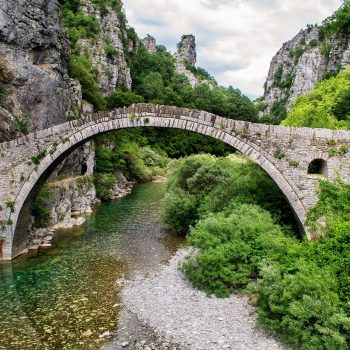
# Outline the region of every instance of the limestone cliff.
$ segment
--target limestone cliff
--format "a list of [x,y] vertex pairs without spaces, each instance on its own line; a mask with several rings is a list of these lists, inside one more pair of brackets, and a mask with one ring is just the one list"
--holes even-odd
[[194,66],[196,65],[197,59],[196,47],[195,38],[193,35],[183,35],[179,44],[178,45],[178,50],[175,55],[176,63],[176,69],[178,73],[184,75],[190,83],[192,87],[196,86],[200,81],[192,71],[188,69],[187,65]]
[[150,35],[148,34],[142,41],[143,44],[146,48],[149,53],[156,53],[157,49],[156,44],[156,39]]
[[299,96],[305,94],[314,88],[317,82],[346,68],[350,63],[350,36],[343,34],[334,34],[329,37],[325,37],[319,28],[310,26],[308,29],[300,31],[293,39],[285,43],[273,58],[270,67],[265,85],[264,95],[262,99],[262,115],[270,115],[278,119],[283,116],[290,107],[293,101]]
[[[82,8],[84,14],[92,16],[97,19],[100,24],[101,31],[97,40],[93,39],[79,39],[78,44],[85,48],[91,61],[93,66],[97,73],[97,80],[102,93],[106,95],[110,95],[119,87],[124,87],[130,90],[132,82],[131,81],[130,70],[127,65],[125,54],[125,45],[122,40],[127,40],[126,33],[122,31],[120,20],[116,12],[111,8],[107,7],[103,12],[90,1],[86,0]],[[129,50],[133,50],[132,45]]]
[[69,45],[60,22],[60,7],[58,2],[54,0],[38,0],[18,1],[2,0],[0,4],[0,135],[0,142],[14,138],[20,133],[46,128],[66,121],[71,109],[70,87],[71,83],[67,73],[67,56]]

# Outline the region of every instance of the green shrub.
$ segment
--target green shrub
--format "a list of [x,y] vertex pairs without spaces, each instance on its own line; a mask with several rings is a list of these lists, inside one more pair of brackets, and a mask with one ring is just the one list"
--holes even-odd
[[36,197],[33,203],[32,211],[32,215],[35,217],[35,222],[38,227],[40,227],[40,225],[44,225],[48,224],[51,218],[51,213],[49,205],[49,203],[52,197],[52,191],[46,183],[42,188],[39,193]]
[[45,150],[42,151],[37,154],[38,155],[33,156],[30,158],[31,162],[35,165],[39,165],[43,159],[44,159],[47,154],[47,151]]
[[70,77],[77,80],[81,83],[83,96],[84,99],[92,103],[97,110],[105,110],[105,101],[101,93],[95,77],[92,71],[92,65],[90,60],[87,56],[83,55],[71,55],[69,66],[69,71]]
[[23,134],[27,134],[28,132],[28,118],[26,117],[16,117],[15,120],[12,125],[12,129],[15,131],[19,132]]
[[320,268],[314,264],[299,260],[287,274],[282,267],[277,264],[266,265],[261,272],[262,278],[259,285],[258,299],[259,307],[259,323],[269,330],[277,334],[296,348],[309,349],[348,349],[350,338],[350,320],[339,307],[339,299],[336,293],[336,281],[332,274],[324,268]]
[[145,99],[141,96],[129,91],[116,90],[115,92],[106,99],[108,109],[114,109],[120,107],[129,106],[133,104],[139,103],[143,103]]
[[274,157],[280,160],[284,159],[286,156],[284,152],[280,150],[278,150],[274,152]]
[[[245,203],[261,205],[265,209],[269,211],[277,221],[287,224],[293,224],[293,215],[283,196],[277,186],[261,168],[255,164],[240,157],[231,156],[227,158],[218,158],[208,155],[196,155],[177,161],[168,175],[167,188],[168,197],[164,207],[165,214],[174,221],[168,220],[168,224],[171,227],[172,222],[177,220],[173,213],[175,207],[179,205],[177,197],[177,191],[181,189],[181,201],[185,201],[188,209],[188,202],[195,203],[191,207],[191,219],[182,223],[191,222],[191,224],[200,218],[204,218],[211,213],[217,213],[231,207],[231,203]],[[186,233],[190,229],[182,224],[181,231]],[[187,193],[189,201],[184,199]],[[196,204],[195,211],[192,210]]]
[[347,145],[341,145],[341,147],[339,149],[338,153],[343,156],[349,152],[349,149]]
[[328,36],[334,33],[342,33],[349,34],[350,32],[350,3],[348,0],[344,0],[342,5],[333,15],[326,19],[323,23],[322,29]]
[[[214,294],[220,297],[229,296],[235,289],[244,287],[254,278],[258,277],[258,266],[260,261],[267,256],[280,253],[269,254],[272,249],[279,245],[279,240],[283,239],[281,228],[274,223],[269,213],[255,205],[241,204],[231,209],[229,216],[222,214],[217,214],[201,221],[192,229],[188,237],[189,243],[200,250],[198,254],[190,257],[183,265],[183,270],[196,287],[203,289],[209,294]],[[287,244],[283,250],[284,254],[287,249]]]
[[328,153],[330,157],[333,157],[337,155],[338,154],[338,150],[334,147],[331,147],[328,149]]
[[318,41],[316,39],[312,39],[311,41],[310,39],[309,46],[312,48],[319,46],[318,45]]
[[197,201],[195,195],[190,195],[184,191],[180,189],[176,189],[166,194],[164,198],[163,202],[166,207],[166,211],[162,215],[163,221],[169,228],[171,230],[178,233],[186,233],[189,227],[195,224],[198,219],[197,205]]
[[103,201],[107,201],[112,199],[114,194],[113,190],[114,188],[115,183],[117,182],[117,176],[111,173],[96,173],[94,177],[94,184],[96,189],[96,193],[98,198]]
[[71,9],[68,0],[63,7],[62,18],[62,22],[64,26],[67,30],[70,41],[74,44],[81,38],[96,38],[100,31],[100,24],[98,20],[94,16],[88,15],[84,15],[84,13],[77,8]]
[[105,47],[105,51],[106,55],[108,58],[113,60],[117,57],[118,53],[118,50],[113,46],[109,44],[108,43]]
[[289,164],[294,167],[298,167],[300,163],[299,161],[295,160],[289,160]]

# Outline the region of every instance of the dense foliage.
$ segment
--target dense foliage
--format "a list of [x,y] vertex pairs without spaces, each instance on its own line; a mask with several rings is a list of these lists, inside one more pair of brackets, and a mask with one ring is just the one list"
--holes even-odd
[[[234,157],[222,159],[206,155],[199,155],[183,159],[172,165],[165,202],[164,221],[173,229],[188,232],[188,242],[199,250],[189,256],[182,268],[194,285],[220,297],[227,296],[238,290],[242,290],[256,300],[258,308],[258,319],[261,326],[277,334],[294,348],[311,349],[348,349],[350,345],[350,261],[349,248],[350,226],[348,219],[350,196],[350,186],[343,183],[333,184],[325,181],[321,183],[320,202],[310,213],[309,222],[313,223],[320,218],[326,219],[325,235],[317,242],[301,241],[292,236],[287,218],[292,218],[290,212],[285,216],[287,209],[282,205],[279,191],[265,173],[250,162]],[[274,194],[269,198],[263,197],[262,192]]]
[[143,46],[134,54],[131,65],[131,70],[134,92],[144,97],[146,102],[205,110],[219,115],[234,119],[254,121],[257,120],[257,111],[253,103],[238,90],[231,87],[226,88],[218,86],[214,83],[209,74],[202,69],[193,67],[192,71],[202,78],[207,77],[212,83],[203,82],[192,88],[185,76],[176,73],[175,66],[175,58],[162,46],[157,46],[157,53],[149,53]]
[[350,125],[350,67],[335,76],[320,82],[317,87],[307,94],[299,97],[294,104],[291,111],[286,119],[282,123],[282,125],[290,126],[337,129],[348,128]]
[[324,21],[322,26],[321,28],[325,33],[329,35],[335,33],[341,33],[350,34],[350,1],[348,0],[343,0],[343,5],[331,16]]
[[177,161],[172,164],[167,187],[167,194],[165,198],[165,206],[164,219],[170,228],[185,233],[200,219],[212,213],[219,213],[227,208],[231,209],[235,206],[243,203],[259,205],[270,212],[276,221],[288,225],[294,224],[292,212],[278,188],[268,175],[257,165],[241,157],[232,155],[227,158],[218,158],[205,154],[191,156]]

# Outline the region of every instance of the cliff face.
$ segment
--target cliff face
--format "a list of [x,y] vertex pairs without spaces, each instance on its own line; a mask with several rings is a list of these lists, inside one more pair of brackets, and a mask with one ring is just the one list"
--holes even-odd
[[60,7],[58,1],[50,0],[30,0],[26,1],[0,1],[0,106],[0,142],[13,138],[20,132],[32,131],[49,127],[66,121],[71,109],[71,93],[70,88],[71,82],[67,73],[67,54],[70,47],[60,24]]
[[264,95],[262,99],[263,103],[263,108],[262,115],[271,115],[278,118],[278,113],[285,114],[290,108],[293,101],[299,96],[307,93],[314,88],[319,81],[346,68],[350,63],[350,36],[341,34],[335,34],[325,39],[318,27],[300,31],[293,39],[285,43],[272,60],[266,82]]
[[[84,5],[82,8],[84,14],[92,16],[96,18],[100,24],[101,31],[98,40],[90,39],[80,39],[77,44],[86,49],[93,65],[97,72],[97,79],[101,92],[105,95],[109,95],[115,91],[118,87],[124,87],[130,90],[132,82],[130,74],[130,70],[127,65],[124,51],[125,51],[123,40],[127,40],[126,33],[122,32],[120,21],[115,11],[107,7],[103,15],[100,10],[93,4],[89,1],[85,1]],[[134,49],[131,45],[130,50]]]

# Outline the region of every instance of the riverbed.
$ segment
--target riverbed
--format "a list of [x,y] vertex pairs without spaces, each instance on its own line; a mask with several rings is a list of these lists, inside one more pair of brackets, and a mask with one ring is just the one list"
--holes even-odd
[[108,339],[108,335],[117,332],[122,309],[121,297],[124,281],[131,279],[136,275],[154,273],[185,243],[183,238],[167,233],[160,221],[161,203],[165,189],[164,184],[158,183],[136,185],[131,195],[125,198],[100,205],[81,228],[57,232],[53,242],[53,247],[28,254],[17,259],[11,263],[0,263],[0,349],[13,350],[24,349],[28,350],[55,349],[100,349]]

